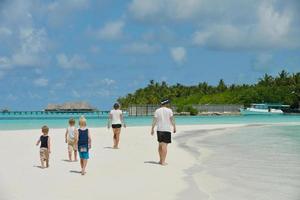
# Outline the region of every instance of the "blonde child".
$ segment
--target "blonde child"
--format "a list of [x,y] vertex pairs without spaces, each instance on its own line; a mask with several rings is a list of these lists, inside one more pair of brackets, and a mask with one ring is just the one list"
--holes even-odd
[[42,134],[38,140],[36,144],[37,147],[40,143],[40,154],[41,168],[45,168],[45,164],[46,164],[46,168],[50,167],[49,166],[49,155],[51,152],[51,148],[50,136],[48,136],[49,129],[46,125],[41,128],[42,130]]
[[68,145],[68,152],[69,160],[71,163],[72,159],[72,154],[74,151],[74,161],[77,161],[77,140],[78,130],[76,130],[75,125],[75,120],[72,118],[70,118],[69,121],[69,126],[66,130],[65,137],[65,141]]
[[81,175],[85,175],[86,174],[86,170],[87,162],[89,158],[89,150],[91,147],[91,138],[90,133],[87,127],[85,126],[87,125],[86,120],[84,116],[81,116],[79,120],[79,124],[80,128],[78,130],[78,134],[77,138],[78,144],[78,148],[80,159],[81,171]]

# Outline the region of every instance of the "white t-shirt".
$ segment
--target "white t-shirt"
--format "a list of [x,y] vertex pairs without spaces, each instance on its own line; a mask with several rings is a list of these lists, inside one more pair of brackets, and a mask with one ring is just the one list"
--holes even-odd
[[114,109],[110,111],[110,113],[112,117],[112,122],[110,123],[115,124],[122,124],[121,118],[122,112],[122,110],[116,110]]
[[173,111],[170,109],[166,107],[161,107],[155,111],[154,116],[157,120],[157,131],[163,131],[172,132],[171,127],[172,125],[171,118],[173,115]]

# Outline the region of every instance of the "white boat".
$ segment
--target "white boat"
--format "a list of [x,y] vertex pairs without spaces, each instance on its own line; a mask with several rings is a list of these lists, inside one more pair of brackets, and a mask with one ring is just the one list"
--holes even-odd
[[289,105],[275,104],[269,104],[265,103],[263,104],[250,104],[252,105],[248,108],[241,108],[240,110],[241,114],[245,115],[256,114],[283,114],[282,108],[289,108]]

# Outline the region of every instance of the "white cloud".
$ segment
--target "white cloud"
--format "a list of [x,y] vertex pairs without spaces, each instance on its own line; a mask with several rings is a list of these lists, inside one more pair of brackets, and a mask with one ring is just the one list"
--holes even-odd
[[183,47],[173,47],[175,48],[171,48],[170,51],[171,56],[175,62],[179,64],[183,63],[186,59],[186,49]]
[[86,61],[85,57],[78,55],[76,55],[76,54],[68,58],[67,55],[63,54],[56,55],[57,61],[60,67],[67,69],[84,69],[90,67],[89,63]]
[[49,23],[55,26],[59,26],[64,24],[70,18],[71,14],[75,13],[81,10],[85,10],[85,9],[89,8],[90,2],[89,0],[56,0],[47,5],[46,11],[48,14]]
[[48,86],[48,79],[44,78],[37,78],[39,79],[35,79],[33,82],[36,86],[40,87],[44,87]]
[[106,78],[102,80],[101,79],[101,83],[108,86],[114,85],[116,82],[115,80],[107,78]]
[[256,20],[251,23],[240,24],[238,23],[225,23],[223,22],[212,25],[210,24],[203,27],[193,34],[193,43],[200,46],[215,49],[249,49],[264,50],[274,48],[284,48],[291,49],[300,47],[300,40],[297,33],[292,26],[294,18],[292,13],[287,9],[280,10],[275,8],[273,2],[275,1],[263,1],[254,12],[254,16],[256,16]]
[[122,21],[112,21],[114,22],[110,22],[104,25],[104,27],[97,31],[96,34],[97,38],[105,40],[114,40],[122,38],[123,34],[123,29],[125,25],[126,24]]
[[198,15],[201,10],[203,0],[150,0],[152,1],[146,0],[133,0],[129,6],[129,11],[134,18],[140,20],[144,21],[171,20],[188,20]]
[[[48,49],[48,39],[47,32],[44,28],[36,26],[34,18],[38,18],[41,16],[39,12],[43,8],[39,9],[41,5],[39,1],[33,0],[24,1],[20,0],[12,0],[1,3],[3,7],[0,11],[0,37],[4,42],[3,48],[7,48],[6,54],[7,53],[5,61],[7,66],[10,66],[10,68],[21,66],[38,67],[44,65],[48,59],[46,53]],[[2,62],[3,65],[3,59]]]
[[[182,24],[197,28],[193,35],[193,43],[204,48],[228,50],[237,50],[244,49],[264,50],[272,48],[282,48],[291,49],[300,47],[300,16],[299,12],[300,5],[298,0],[285,1],[283,4],[280,0],[249,0],[245,1],[231,0],[184,0],[154,0],[150,1],[146,0],[132,0],[128,9],[129,15],[135,19],[151,25],[157,26],[157,24],[163,25],[176,24],[176,28]],[[146,38],[152,38],[154,34],[148,34]],[[179,40],[186,43],[183,38]]]
[[11,62],[9,58],[5,57],[0,57],[0,69],[4,70],[5,69],[9,69],[13,66],[11,66]]
[[153,18],[159,15],[163,9],[164,5],[164,1],[160,0],[150,0],[152,1],[144,0],[133,0],[131,4],[129,6],[129,10],[135,18],[142,20],[146,20],[149,18]]
[[130,44],[125,45],[122,49],[123,52],[133,54],[152,54],[159,51],[160,50],[160,46],[158,45],[153,44],[153,45],[147,43],[135,42]]
[[18,48],[14,54],[13,54],[11,59],[12,65],[21,66],[31,66],[36,67],[44,64],[45,62],[45,57],[44,53],[46,52],[47,48],[47,43],[48,41],[46,31],[43,29],[35,29],[31,27],[26,27],[28,28],[21,28],[20,30],[19,39],[20,43]]

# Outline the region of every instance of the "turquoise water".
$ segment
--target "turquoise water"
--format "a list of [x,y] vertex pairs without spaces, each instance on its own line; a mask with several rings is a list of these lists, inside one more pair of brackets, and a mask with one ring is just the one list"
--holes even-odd
[[[224,130],[206,131],[196,131],[191,134],[186,135],[177,139],[180,145],[192,155],[195,159],[194,164],[187,170],[185,179],[189,186],[185,191],[180,194],[180,199],[193,199],[194,196],[202,197],[201,199],[209,199],[222,200],[226,199],[237,200],[264,200],[268,199],[277,200],[300,200],[300,194],[300,126],[292,125],[252,125],[241,128],[236,128]],[[209,150],[210,154],[203,160],[203,149]],[[208,184],[210,186],[210,190],[205,190]],[[193,190],[193,188],[201,188],[201,190]],[[216,182],[219,184],[210,184]]]
[[[176,116],[176,123],[179,125],[209,124],[235,124],[248,123],[252,124],[259,123],[272,123],[295,122],[300,122],[300,115],[276,115],[272,116],[252,115],[248,115],[242,116]],[[0,118],[0,130],[10,130],[33,129],[37,129],[46,124],[51,128],[62,128],[66,127],[69,117],[73,117],[78,120],[79,116],[77,115],[64,115],[57,117],[50,117],[28,118],[24,117],[20,119],[6,119]],[[127,126],[142,126],[151,125],[152,117],[126,117],[126,122]],[[88,127],[105,127],[107,123],[107,116],[87,116],[88,122]]]

